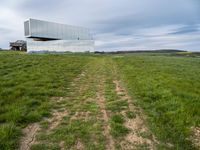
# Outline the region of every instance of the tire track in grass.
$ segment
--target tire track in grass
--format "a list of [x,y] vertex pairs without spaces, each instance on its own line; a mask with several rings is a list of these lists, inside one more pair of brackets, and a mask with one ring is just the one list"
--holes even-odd
[[[30,150],[31,146],[38,143],[36,140],[36,138],[37,134],[41,131],[41,127],[39,122],[34,123],[28,125],[28,126],[23,129],[22,130],[23,135],[20,140],[19,149],[20,150]],[[60,107],[64,109],[63,110],[55,109],[53,109],[51,115],[53,117],[47,118],[45,118],[40,122],[44,121],[48,121],[49,125],[49,126],[48,130],[52,130],[58,126],[62,119],[62,118],[68,114],[68,112],[64,107]],[[66,98],[60,97],[54,97],[51,99],[57,103],[54,104],[58,104],[66,100]],[[83,75],[83,73],[81,73],[78,77],[73,80],[78,82]],[[73,84],[73,83],[74,82],[70,83]]]
[[105,99],[101,92],[98,92],[97,95],[97,102],[100,108],[100,112],[104,115],[102,115],[103,117],[104,123],[105,121],[104,130],[105,136],[107,137],[108,143],[106,146],[106,149],[109,150],[113,150],[115,149],[114,146],[115,148],[114,144],[114,140],[113,140],[111,135],[110,132],[111,129],[109,125],[109,118],[106,111],[105,106]]
[[151,150],[157,149],[155,147],[155,145],[157,142],[154,135],[150,132],[146,125],[145,126],[144,116],[141,109],[138,107],[134,106],[133,102],[131,98],[128,94],[124,87],[121,84],[119,80],[114,80],[113,82],[115,85],[116,86],[115,90],[118,96],[123,100],[127,100],[129,109],[128,111],[123,112],[124,117],[125,115],[125,120],[126,120],[124,124],[130,131],[125,137],[123,141],[120,142],[122,149],[130,150],[133,149],[145,148]]
[[[96,119],[101,120],[103,120],[103,122],[101,126],[103,126],[102,133],[106,139],[105,148],[108,150],[114,150],[114,142],[111,135],[110,136],[109,117],[105,108],[105,100],[103,92],[104,86],[104,84],[103,79],[104,81],[103,64],[104,66],[102,59],[101,59],[97,62],[95,62],[89,66],[88,66],[87,70],[87,74],[83,76],[86,77],[87,77],[87,81],[81,85],[79,85],[80,91],[78,92],[80,92],[85,88],[83,87],[87,87],[86,91],[96,89],[95,95],[94,97],[90,97],[90,96],[86,98],[82,97],[82,101],[83,103],[83,99],[87,99],[92,102],[92,101],[96,103],[97,104],[99,109],[98,112],[102,113],[100,114],[102,115],[97,114]],[[90,113],[92,112],[84,112],[84,114],[81,113],[76,111],[76,112],[71,118],[72,121],[80,118],[84,119],[86,121],[90,119]],[[80,149],[82,150],[87,148],[82,145],[82,144],[79,139],[74,147],[76,149]]]
[[[57,144],[59,148],[63,150],[66,149],[102,149],[100,150],[106,149],[110,149],[112,150],[114,146],[110,144],[110,140],[105,136],[109,135],[109,129],[107,128],[108,122],[108,117],[105,108],[103,99],[104,97],[102,92],[103,84],[99,87],[99,80],[103,80],[102,71],[98,72],[99,69],[101,69],[100,65],[102,62],[100,59],[99,63],[95,62],[91,64],[89,64],[84,74],[81,74],[79,80],[74,81],[70,89],[70,93],[68,99],[67,105],[66,105],[69,115],[65,118],[62,119],[60,124],[53,129],[48,131],[41,132],[40,137],[42,137],[39,143],[46,144]],[[107,119],[103,119],[106,117],[107,115]],[[108,146],[106,145],[108,142]]]
[[[73,103],[71,107],[78,106],[74,108],[72,108],[76,110],[76,112],[72,115],[69,114],[71,110],[69,108],[69,112],[68,113],[70,117],[70,121],[69,124],[70,124],[74,121],[81,119],[85,119],[86,122],[88,117],[88,112],[84,112],[83,110],[77,108],[85,103],[85,98],[81,97],[83,98],[81,102],[77,103],[77,101],[79,98],[76,98],[78,97],[80,96],[87,90],[88,86],[87,84],[82,84],[81,81],[86,79],[83,78],[86,78],[86,70],[84,70],[76,79],[75,77],[74,83],[73,81],[70,87],[69,87],[71,90],[69,97],[67,99],[68,101],[72,99],[74,100],[70,102]],[[68,149],[75,149],[80,150],[85,149],[84,146],[84,145],[81,140],[81,139],[78,138],[74,145],[70,148]],[[65,150],[66,149],[66,145],[64,139],[60,141],[59,144],[58,144],[61,150]],[[54,127],[56,129],[57,127],[62,121],[64,117],[65,116],[63,116],[60,121],[61,122],[56,124],[58,125]],[[76,97],[75,99],[75,95]],[[48,135],[48,132],[47,133]]]
[[106,64],[104,59],[100,59],[100,61],[92,65],[95,65],[93,72],[93,76],[92,78],[96,85],[97,90],[96,93],[96,102],[99,108],[99,111],[101,114],[99,119],[102,120],[103,120],[103,133],[106,138],[106,144],[105,146],[106,150],[114,150],[115,148],[115,144],[113,139],[110,133],[111,129],[109,123],[109,115],[107,111],[106,112],[105,99],[104,89],[105,87],[105,77],[106,79],[105,72],[105,66]]

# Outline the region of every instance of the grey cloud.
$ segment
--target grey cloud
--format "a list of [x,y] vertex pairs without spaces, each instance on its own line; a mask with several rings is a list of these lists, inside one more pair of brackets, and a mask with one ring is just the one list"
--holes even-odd
[[[198,36],[200,27],[200,1],[198,0],[136,0],[68,0],[22,0],[18,1],[14,0],[2,0],[0,3],[0,11],[4,8],[6,14],[8,14],[6,23],[5,18],[0,12],[0,19],[2,26],[0,24],[0,33],[4,33],[9,32],[9,35],[5,35],[1,42],[0,46],[4,46],[11,39],[18,39],[23,37],[23,21],[29,17],[76,25],[85,26],[92,29],[92,31],[95,35],[97,45],[96,46],[98,50],[103,49],[109,50],[116,49],[136,49],[140,48],[147,49],[156,49],[169,47],[180,48],[187,47],[195,50],[200,48],[198,41],[200,41],[200,37]],[[10,20],[18,20],[22,24],[17,24]],[[8,32],[1,28],[7,26]]]
[[178,29],[174,32],[168,34],[185,34],[189,33],[200,32],[199,26],[195,24],[196,25],[187,25],[184,27]]

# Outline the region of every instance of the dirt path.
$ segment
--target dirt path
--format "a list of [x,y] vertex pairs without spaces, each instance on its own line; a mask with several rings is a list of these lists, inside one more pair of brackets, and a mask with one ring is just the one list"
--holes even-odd
[[[156,140],[147,127],[145,123],[145,118],[143,115],[142,110],[134,105],[133,101],[119,79],[115,65],[110,58],[97,58],[90,64],[86,68],[83,73],[82,73],[74,80],[69,88],[70,92],[67,97],[56,97],[52,99],[55,104],[55,108],[52,109],[51,117],[41,120],[46,123],[48,127],[44,128],[38,122],[27,126],[23,131],[24,135],[21,139],[20,144],[20,150],[29,150],[31,146],[39,147],[41,149],[57,149],[66,150],[70,149],[75,150],[93,149],[108,150],[123,149],[129,150],[142,148],[151,149],[155,149],[155,144]],[[123,124],[112,124],[112,118],[120,114],[123,116],[122,120],[125,120]],[[129,132],[125,134],[118,131],[118,128],[123,131],[127,128]],[[134,113],[134,118],[127,117],[128,112]],[[119,137],[114,135],[116,131]],[[126,105],[126,102],[128,107],[122,106],[120,105]]]
[[[81,100],[83,105],[84,102],[94,102],[98,106],[98,110],[97,114],[93,114],[93,113],[89,111],[76,112],[74,116],[72,116],[71,120],[82,118],[86,121],[90,120],[93,116],[91,115],[95,115],[96,119],[101,122],[101,133],[104,138],[103,140],[105,144],[104,143],[103,149],[110,150],[114,150],[115,146],[114,141],[110,133],[111,127],[110,129],[109,120],[109,115],[107,111],[106,112],[105,100],[104,89],[105,79],[106,77],[104,73],[105,72],[104,65],[105,67],[105,62],[101,60],[102,61],[95,62],[88,67],[85,74],[83,76],[82,80],[85,81],[81,84],[80,82],[78,86],[79,86],[79,94],[76,96],[81,95]],[[76,145],[83,145],[81,146],[75,146],[75,149],[88,149],[80,142],[79,138],[78,141]],[[93,96],[85,96],[83,91],[87,92],[91,91],[94,90],[95,92]],[[94,139],[93,143],[97,142]],[[79,111],[81,111],[80,108]],[[84,114],[86,115],[81,115]]]

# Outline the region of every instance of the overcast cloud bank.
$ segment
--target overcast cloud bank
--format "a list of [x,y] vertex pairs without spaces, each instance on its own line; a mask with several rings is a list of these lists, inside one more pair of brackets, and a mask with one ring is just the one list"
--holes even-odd
[[96,42],[96,50],[110,51],[115,50],[162,49],[181,49],[195,51],[200,51],[200,0],[129,0],[59,0],[61,1],[51,0],[1,0],[0,5],[0,47],[7,48],[9,41],[14,41],[18,39],[24,39],[23,23],[26,19],[31,18],[39,19],[75,25],[84,26],[90,28],[94,34]]

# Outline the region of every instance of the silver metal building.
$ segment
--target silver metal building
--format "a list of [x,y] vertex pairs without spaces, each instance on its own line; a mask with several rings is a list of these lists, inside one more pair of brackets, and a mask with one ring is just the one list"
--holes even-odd
[[68,52],[66,51],[75,52],[87,52],[85,51],[93,52],[94,50],[94,42],[93,38],[88,29],[82,27],[78,27],[69,25],[61,24],[50,22],[33,19],[30,19],[24,22],[24,28],[25,36],[27,40],[27,52],[31,53],[32,52],[43,52],[41,51],[48,52]]

